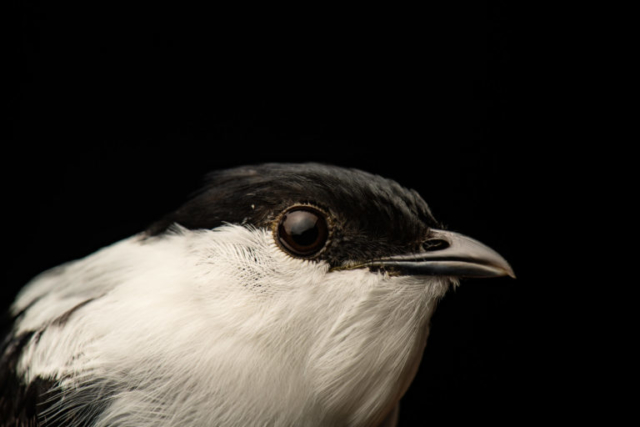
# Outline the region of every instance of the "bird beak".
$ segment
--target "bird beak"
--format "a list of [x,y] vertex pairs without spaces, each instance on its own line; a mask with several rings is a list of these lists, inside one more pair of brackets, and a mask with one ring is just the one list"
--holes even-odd
[[429,238],[422,245],[422,250],[417,253],[390,257],[372,261],[364,265],[368,267],[387,269],[403,275],[423,275],[469,277],[493,277],[508,276],[515,278],[513,270],[505,259],[495,251],[478,241],[460,234],[449,231],[431,229]]

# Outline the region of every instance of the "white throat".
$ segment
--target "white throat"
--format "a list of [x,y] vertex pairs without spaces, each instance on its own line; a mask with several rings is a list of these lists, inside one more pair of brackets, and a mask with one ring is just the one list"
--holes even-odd
[[[110,392],[109,405],[97,425],[111,425],[126,413],[134,426],[189,425],[253,426],[258,425],[299,426],[310,422],[310,418],[323,425],[367,426],[382,420],[406,390],[417,369],[427,336],[429,319],[438,300],[453,282],[449,278],[395,277],[363,269],[330,271],[328,264],[296,259],[284,253],[273,241],[270,231],[228,224],[213,231],[193,231],[177,228],[166,236],[146,240],[139,236],[123,241],[65,267],[64,274],[52,272],[36,279],[21,295],[13,310],[19,311],[31,304],[17,327],[25,331],[38,327],[42,331],[22,358],[19,369],[28,378],[45,375],[65,381],[69,395],[100,389]],[[78,297],[95,299],[76,310],[62,329],[53,322],[81,302]]]

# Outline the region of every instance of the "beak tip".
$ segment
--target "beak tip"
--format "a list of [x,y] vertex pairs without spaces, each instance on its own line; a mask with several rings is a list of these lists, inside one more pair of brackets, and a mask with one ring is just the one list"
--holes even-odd
[[498,255],[498,259],[494,261],[493,266],[494,270],[498,276],[507,276],[513,279],[516,279],[516,275],[513,269],[509,263],[505,259]]
[[509,263],[505,260],[504,259],[504,264],[502,267],[505,276],[509,276],[510,278],[515,279],[517,278],[513,269]]
[[495,265],[495,271],[497,276],[503,276],[501,277],[507,276],[513,279],[517,278],[514,271],[510,265],[505,261],[499,265]]

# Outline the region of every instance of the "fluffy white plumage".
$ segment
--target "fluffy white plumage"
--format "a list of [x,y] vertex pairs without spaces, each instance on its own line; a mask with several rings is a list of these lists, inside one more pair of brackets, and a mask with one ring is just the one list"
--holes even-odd
[[[148,239],[140,235],[121,241],[88,257],[42,274],[23,290],[13,307],[14,314],[28,308],[15,326],[16,332],[37,330],[20,359],[17,371],[29,381],[38,376],[61,380],[65,395],[79,397],[79,413],[92,407],[90,400],[105,400],[95,426],[368,426],[380,424],[407,388],[417,370],[428,332],[428,322],[437,301],[456,280],[445,277],[394,275],[362,269],[331,271],[328,263],[293,258],[276,245],[270,230],[238,225],[226,225],[213,230],[189,230],[176,226],[162,238]],[[63,326],[57,327],[54,322],[76,307]],[[45,416],[55,418],[59,407],[54,405]],[[76,425],[70,417],[66,425]],[[68,411],[58,416],[69,417]]]

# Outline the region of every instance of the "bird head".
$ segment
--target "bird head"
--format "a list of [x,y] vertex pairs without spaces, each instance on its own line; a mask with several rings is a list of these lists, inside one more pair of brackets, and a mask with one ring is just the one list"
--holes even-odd
[[[419,194],[388,179],[357,170],[317,164],[266,164],[215,172],[209,176],[206,185],[183,206],[148,228],[148,239],[169,239],[190,234],[198,299],[204,300],[203,311],[217,327],[216,336],[228,336],[235,355],[250,364],[255,355],[283,380],[293,373],[313,392],[312,401],[320,401],[333,415],[353,420],[354,425],[379,422],[405,392],[415,374],[428,335],[429,321],[438,300],[463,277],[514,276],[511,267],[498,253],[474,239],[443,229]],[[310,400],[309,395],[299,390],[292,393]]]
[[150,237],[161,235],[176,225],[189,229],[213,230],[228,223],[249,227],[257,232],[269,231],[275,244],[286,254],[302,263],[327,266],[327,273],[366,268],[370,273],[387,272],[393,276],[495,277],[514,274],[510,266],[499,254],[476,240],[443,229],[433,216],[427,204],[417,192],[402,187],[394,181],[361,171],[318,164],[266,164],[258,166],[242,167],[209,174],[206,185],[184,205],[151,226],[147,232]]

